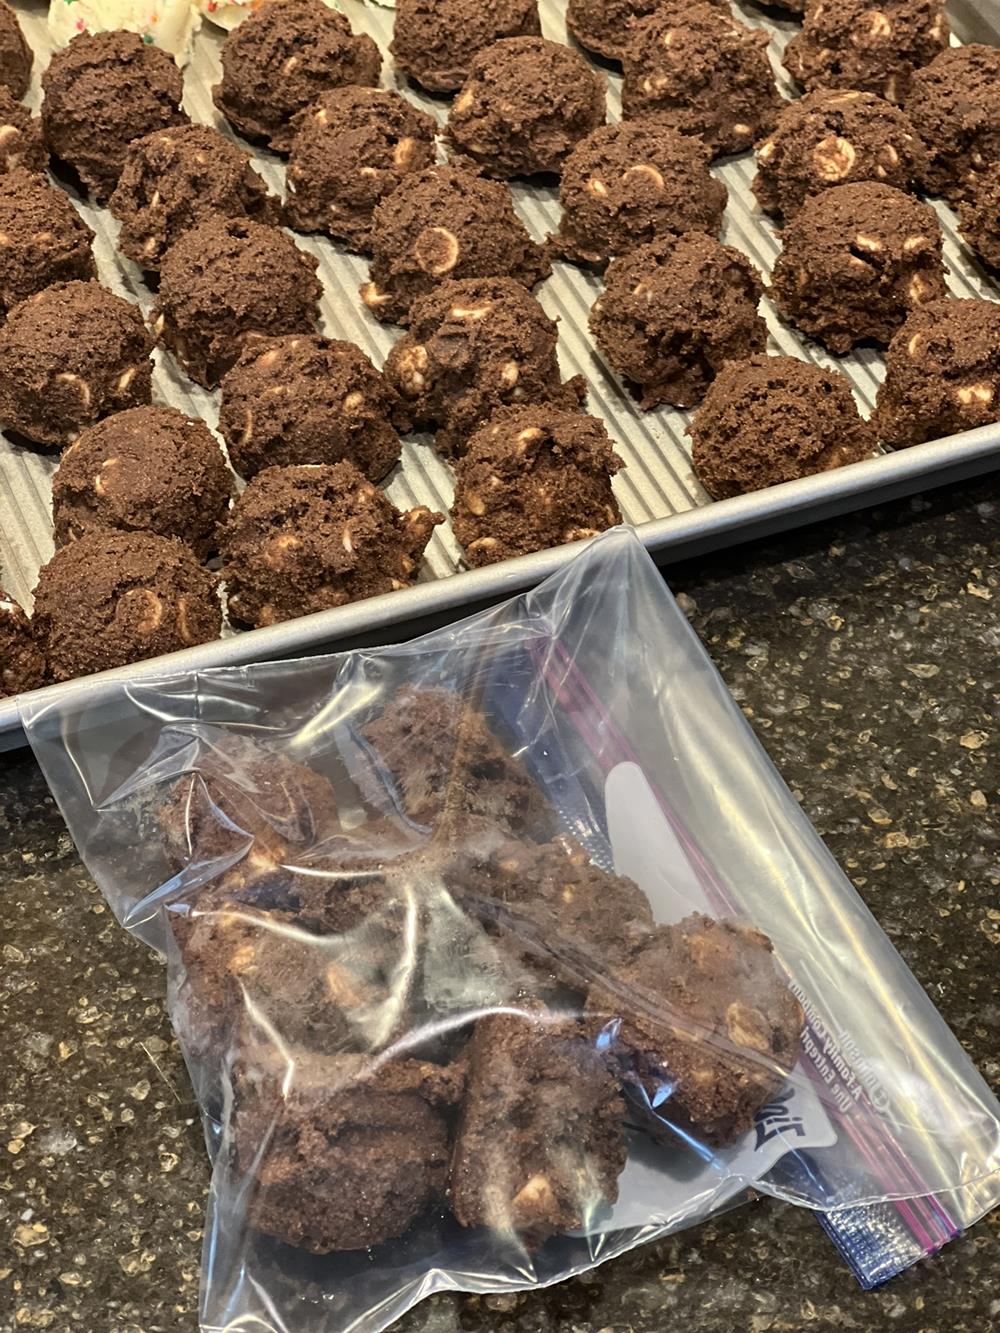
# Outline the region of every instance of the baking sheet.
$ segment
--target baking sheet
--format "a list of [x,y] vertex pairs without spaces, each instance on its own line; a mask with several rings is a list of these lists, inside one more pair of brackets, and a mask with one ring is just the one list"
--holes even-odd
[[[557,261],[552,277],[536,293],[549,314],[560,321],[560,359],[566,377],[580,372],[589,383],[588,409],[603,418],[627,466],[613,482],[625,521],[636,526],[648,549],[665,561],[989,469],[1000,463],[1000,427],[992,427],[746,497],[712,503],[693,474],[685,431],[690,414],[665,408],[642,413],[595,351],[587,334],[586,317],[601,288],[597,277]],[[204,666],[314,651],[323,645],[402,637],[427,623],[527,586],[570,556],[572,547],[477,571],[463,570],[460,551],[447,526],[434,532],[417,588],[258,631],[252,631],[113,674],[136,678],[197,661]],[[8,443],[0,433],[0,577],[7,590],[28,606],[39,567],[51,556],[50,480],[59,458]],[[401,330],[377,324],[361,307],[356,290],[367,275],[367,263],[318,237],[298,238],[321,262],[323,332],[358,343],[380,366]],[[766,276],[780,248],[774,228],[755,208],[749,187],[755,168],[751,154],[715,166],[730,193],[723,239],[746,253]],[[863,413],[870,413],[883,371],[881,355],[872,348],[835,359],[782,324],[768,299],[761,305],[770,330],[769,350],[805,358],[848,374]],[[393,501],[404,508],[420,503],[446,512],[452,500],[451,472],[419,436],[405,440],[402,462],[386,489]],[[79,210],[96,233],[95,254],[102,282],[148,309],[152,299],[137,266],[116,254],[117,225],[107,211],[76,199]],[[224,35],[205,23],[185,75],[185,108],[192,117],[232,133],[214,110],[209,90],[219,77],[219,49]],[[157,351],[153,397],[216,424],[219,397],[189,382],[164,352]],[[998,289],[959,243],[951,210],[939,204],[951,290],[956,297],[998,297]],[[514,202],[531,232],[540,239],[556,227],[559,213],[556,189],[514,183]],[[389,52],[393,11],[359,0],[340,0],[354,28],[372,34],[386,57],[383,83],[394,82]],[[29,103],[38,108],[40,73],[51,53],[44,5],[15,4],[26,35],[38,56]],[[1000,13],[981,1],[948,7],[958,32],[1000,41]],[[772,57],[784,93],[793,92],[778,63],[780,48],[798,26],[748,2],[733,8],[746,21],[773,31]],[[564,0],[540,0],[544,35],[565,42]],[[253,162],[274,191],[282,191],[284,165],[274,154],[256,151]],[[21,741],[15,704],[0,700],[0,747]],[[405,94],[443,122],[449,103],[405,86]],[[609,119],[620,118],[620,76],[603,65],[609,79]]]

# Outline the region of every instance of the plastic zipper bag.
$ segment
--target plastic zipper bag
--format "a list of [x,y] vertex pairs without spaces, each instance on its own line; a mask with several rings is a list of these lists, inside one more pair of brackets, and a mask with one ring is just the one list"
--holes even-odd
[[860,1279],[870,1286],[938,1248],[1000,1199],[1000,1107],[777,776],[637,539],[615,529],[533,592],[408,644],[321,658],[177,675],[129,686],[90,680],[23,710],[24,727],[83,857],[124,927],[168,956],[168,1004],[198,1096],[214,1170],[204,1252],[201,1327],[291,1333],[376,1333],[434,1290],[500,1291],[555,1282],[760,1193],[815,1210]]

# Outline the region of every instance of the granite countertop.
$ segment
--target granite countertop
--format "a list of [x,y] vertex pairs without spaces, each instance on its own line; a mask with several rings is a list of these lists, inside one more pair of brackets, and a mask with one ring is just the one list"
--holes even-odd
[[[809,815],[988,1081],[1000,1082],[1000,948],[997,719],[1000,714],[1000,502],[995,479],[937,493],[673,570],[669,580],[754,728]],[[31,757],[0,754],[0,1332],[195,1333],[201,1226],[209,1173],[184,1068],[163,1012],[163,967],[118,927],[82,866]],[[533,1295],[433,1298],[398,1325],[408,1333],[666,1333],[682,1325],[697,1333],[760,1333],[807,1329],[981,1333],[1000,1324],[1000,1212],[875,1294],[862,1294],[809,1213],[763,1200],[609,1264],[586,1277]]]

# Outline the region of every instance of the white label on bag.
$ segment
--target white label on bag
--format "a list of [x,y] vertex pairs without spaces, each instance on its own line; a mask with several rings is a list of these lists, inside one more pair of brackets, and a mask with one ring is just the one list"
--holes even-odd
[[[756,1116],[754,1129],[728,1149],[712,1150],[693,1142],[688,1147],[657,1144],[644,1135],[634,1135],[626,1168],[619,1181],[619,1201],[609,1212],[601,1214],[590,1231],[663,1224],[677,1226],[721,1205],[763,1178],[787,1152],[833,1145],[838,1137],[817,1095],[806,1064],[800,1060],[793,1077]],[[607,822],[616,871],[635,880],[649,897],[657,923],[671,924],[696,911],[718,917],[693,867],[639,766],[624,762],[609,773],[605,790]]]

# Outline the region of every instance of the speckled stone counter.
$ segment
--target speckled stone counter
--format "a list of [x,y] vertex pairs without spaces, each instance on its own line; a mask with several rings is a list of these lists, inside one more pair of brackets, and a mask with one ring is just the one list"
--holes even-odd
[[[1000,825],[997,820],[1000,691],[1000,484],[995,478],[673,570],[669,580],[732,690],[790,785],[865,899],[993,1086],[1000,1080]],[[83,869],[32,759],[24,755],[0,757],[0,1332],[194,1333],[207,1164],[184,1069],[162,1010],[162,966],[121,932]],[[608,1265],[585,1278],[538,1294],[480,1298],[443,1297],[420,1306],[399,1327],[407,1333],[674,1333],[765,1333],[805,1329],[982,1333],[1000,1325],[1000,1220],[996,1213],[938,1256],[873,1294],[862,1294],[808,1213],[762,1201]]]

